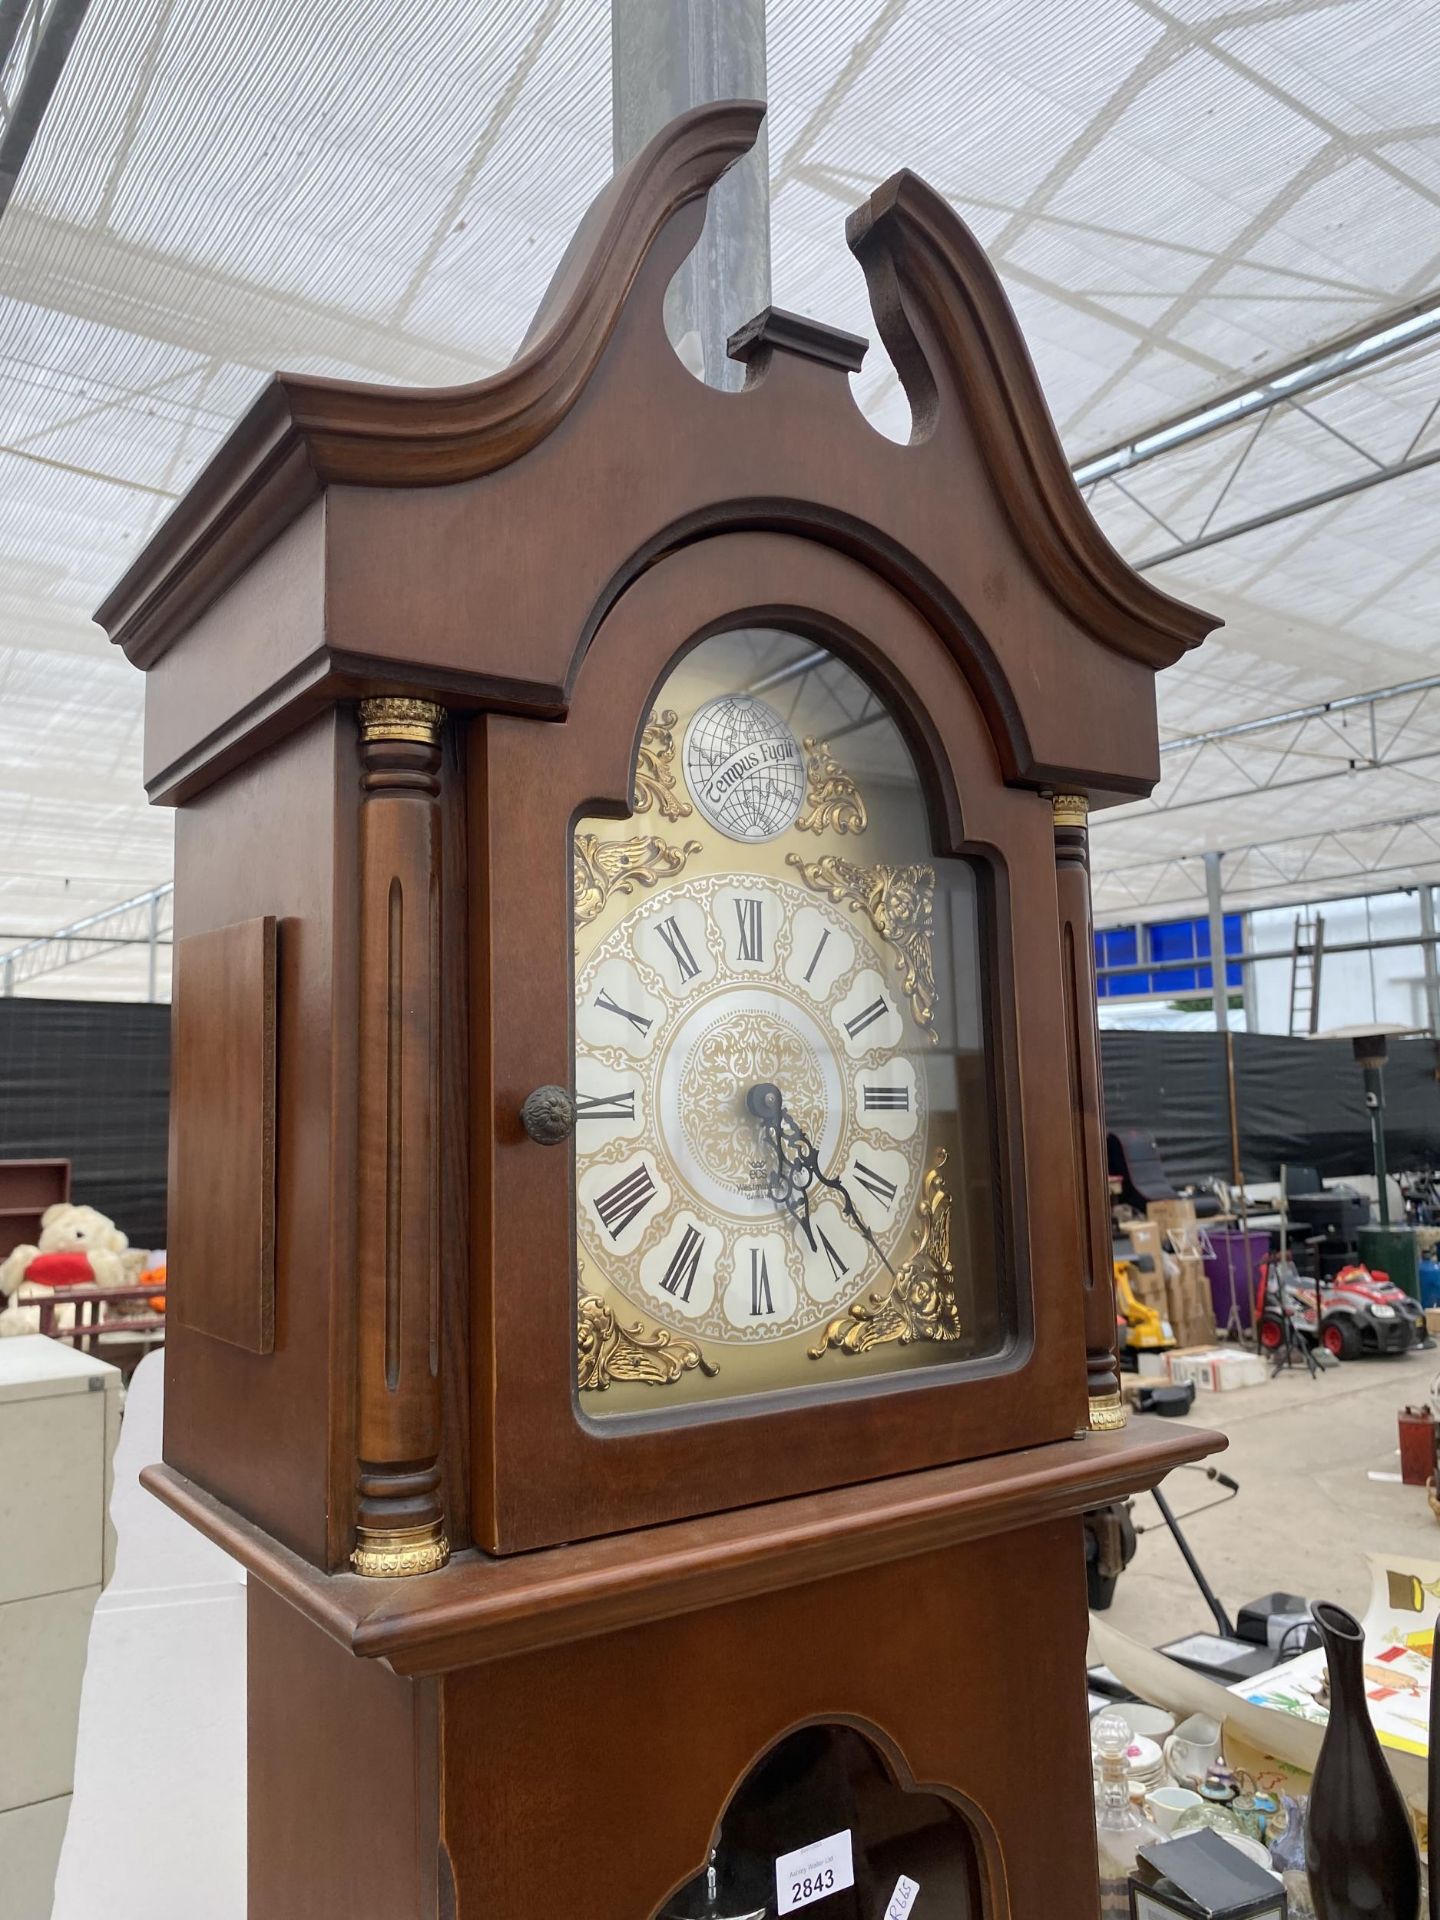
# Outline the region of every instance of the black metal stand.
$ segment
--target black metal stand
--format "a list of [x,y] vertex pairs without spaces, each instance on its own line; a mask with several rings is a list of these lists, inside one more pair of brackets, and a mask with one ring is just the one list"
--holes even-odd
[[1222,1604],[1211,1587],[1162,1491],[1157,1486],[1152,1496],[1213,1617],[1219,1634],[1226,1639],[1237,1639],[1237,1633]]
[[[1283,1273],[1275,1283],[1284,1337],[1271,1365],[1271,1379],[1293,1366],[1297,1355],[1304,1364],[1312,1380],[1319,1377],[1321,1369],[1312,1349],[1295,1331],[1293,1308]],[[1312,1239],[1306,1242],[1314,1264],[1314,1279],[1317,1343],[1321,1336],[1322,1314],[1322,1288],[1318,1242]]]

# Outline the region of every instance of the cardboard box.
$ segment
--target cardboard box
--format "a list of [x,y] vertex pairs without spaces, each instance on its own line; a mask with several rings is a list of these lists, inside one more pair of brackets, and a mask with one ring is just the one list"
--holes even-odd
[[1191,1381],[1200,1391],[1225,1392],[1247,1386],[1263,1384],[1268,1376],[1264,1361],[1237,1348],[1212,1347],[1207,1349],[1173,1352],[1168,1356],[1170,1378],[1176,1385]]
[[1162,1229],[1157,1222],[1150,1220],[1140,1221],[1135,1219],[1126,1226],[1126,1234],[1136,1259],[1147,1257],[1152,1259],[1158,1272],[1163,1258]]
[[1440,1336],[1440,1307],[1429,1307],[1424,1310],[1424,1314],[1427,1331],[1432,1337]]
[[1161,1264],[1157,1259],[1150,1271],[1139,1270],[1133,1264],[1129,1266],[1128,1271],[1131,1292],[1138,1302],[1158,1312],[1162,1318],[1169,1318],[1169,1298],[1167,1284]]
[[1192,1200],[1180,1199],[1152,1202],[1147,1205],[1147,1218],[1159,1227],[1162,1233],[1169,1234],[1196,1228],[1195,1204]]
[[1180,1348],[1190,1348],[1212,1345],[1216,1338],[1216,1326],[1209,1283],[1200,1255],[1193,1253],[1170,1256],[1171,1275],[1167,1281],[1168,1317]]

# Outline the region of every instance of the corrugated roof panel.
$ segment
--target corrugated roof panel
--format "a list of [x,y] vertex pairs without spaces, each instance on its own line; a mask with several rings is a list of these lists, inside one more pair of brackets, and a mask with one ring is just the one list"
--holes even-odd
[[[141,684],[86,616],[274,367],[415,383],[464,380],[505,364],[610,157],[609,10],[605,0],[498,0],[478,10],[427,0],[354,0],[343,20],[322,0],[259,0],[250,8],[135,0],[91,10],[0,232],[0,758],[16,770],[0,780],[0,924],[22,909],[51,925],[167,877],[170,820],[147,809],[138,786]],[[1437,289],[1440,143],[1432,114],[1440,15],[1427,1],[1232,10],[1205,0],[1094,0],[1041,9],[1002,0],[771,0],[769,11],[774,284],[778,302],[873,336],[861,278],[843,243],[844,214],[897,166],[914,166],[954,200],[996,257],[1072,456],[1083,456]],[[1440,572],[1436,477],[1422,472],[1158,567],[1154,579],[1226,616],[1226,633],[1160,679],[1162,729],[1180,734],[1433,671]],[[1440,442],[1440,348],[1424,347],[1305,399],[1307,414],[1275,413],[1236,473],[1249,423],[1139,467],[1090,495],[1107,537],[1136,559]],[[1292,834],[1310,789],[1217,806],[1096,828],[1097,899],[1110,884],[1106,851],[1212,844],[1261,824]],[[1325,782],[1327,815],[1360,826],[1422,785],[1432,761]],[[881,430],[905,438],[909,413],[878,343],[854,392]],[[1304,855],[1244,859],[1236,884],[1288,886]],[[86,970],[109,991],[126,970],[120,960]],[[1417,828],[1396,856],[1431,857]],[[69,792],[57,742],[73,743]]]

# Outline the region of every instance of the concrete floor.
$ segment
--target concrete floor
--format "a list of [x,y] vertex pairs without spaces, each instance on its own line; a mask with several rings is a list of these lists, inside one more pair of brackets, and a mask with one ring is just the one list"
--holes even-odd
[[[1370,1471],[1399,1473],[1396,1415],[1403,1406],[1440,1398],[1430,1390],[1440,1374],[1440,1349],[1361,1360],[1321,1373],[1313,1382],[1302,1367],[1259,1386],[1223,1394],[1198,1394],[1190,1423],[1222,1430],[1230,1437],[1228,1450],[1212,1462],[1240,1483],[1241,1493],[1227,1504],[1182,1524],[1197,1558],[1232,1618],[1244,1602],[1275,1590],[1335,1601],[1362,1614],[1370,1596],[1366,1554],[1397,1549],[1440,1563],[1440,1531],[1422,1489],[1368,1478]],[[1148,1646],[1212,1626],[1208,1610],[1150,1496],[1140,1495],[1133,1510],[1137,1526],[1149,1526],[1104,1618]],[[1194,1470],[1178,1470],[1163,1487],[1177,1518],[1223,1491]]]

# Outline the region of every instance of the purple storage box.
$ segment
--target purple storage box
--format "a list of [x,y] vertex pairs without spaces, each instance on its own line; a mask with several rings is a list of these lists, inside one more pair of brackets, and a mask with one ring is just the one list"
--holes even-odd
[[1240,1325],[1247,1327],[1251,1324],[1250,1291],[1252,1279],[1257,1303],[1262,1295],[1261,1263],[1271,1251],[1271,1239],[1268,1233],[1255,1230],[1229,1229],[1208,1225],[1205,1229],[1212,1250],[1203,1259],[1210,1287],[1217,1326],[1222,1332],[1230,1316],[1232,1286],[1237,1297]]

